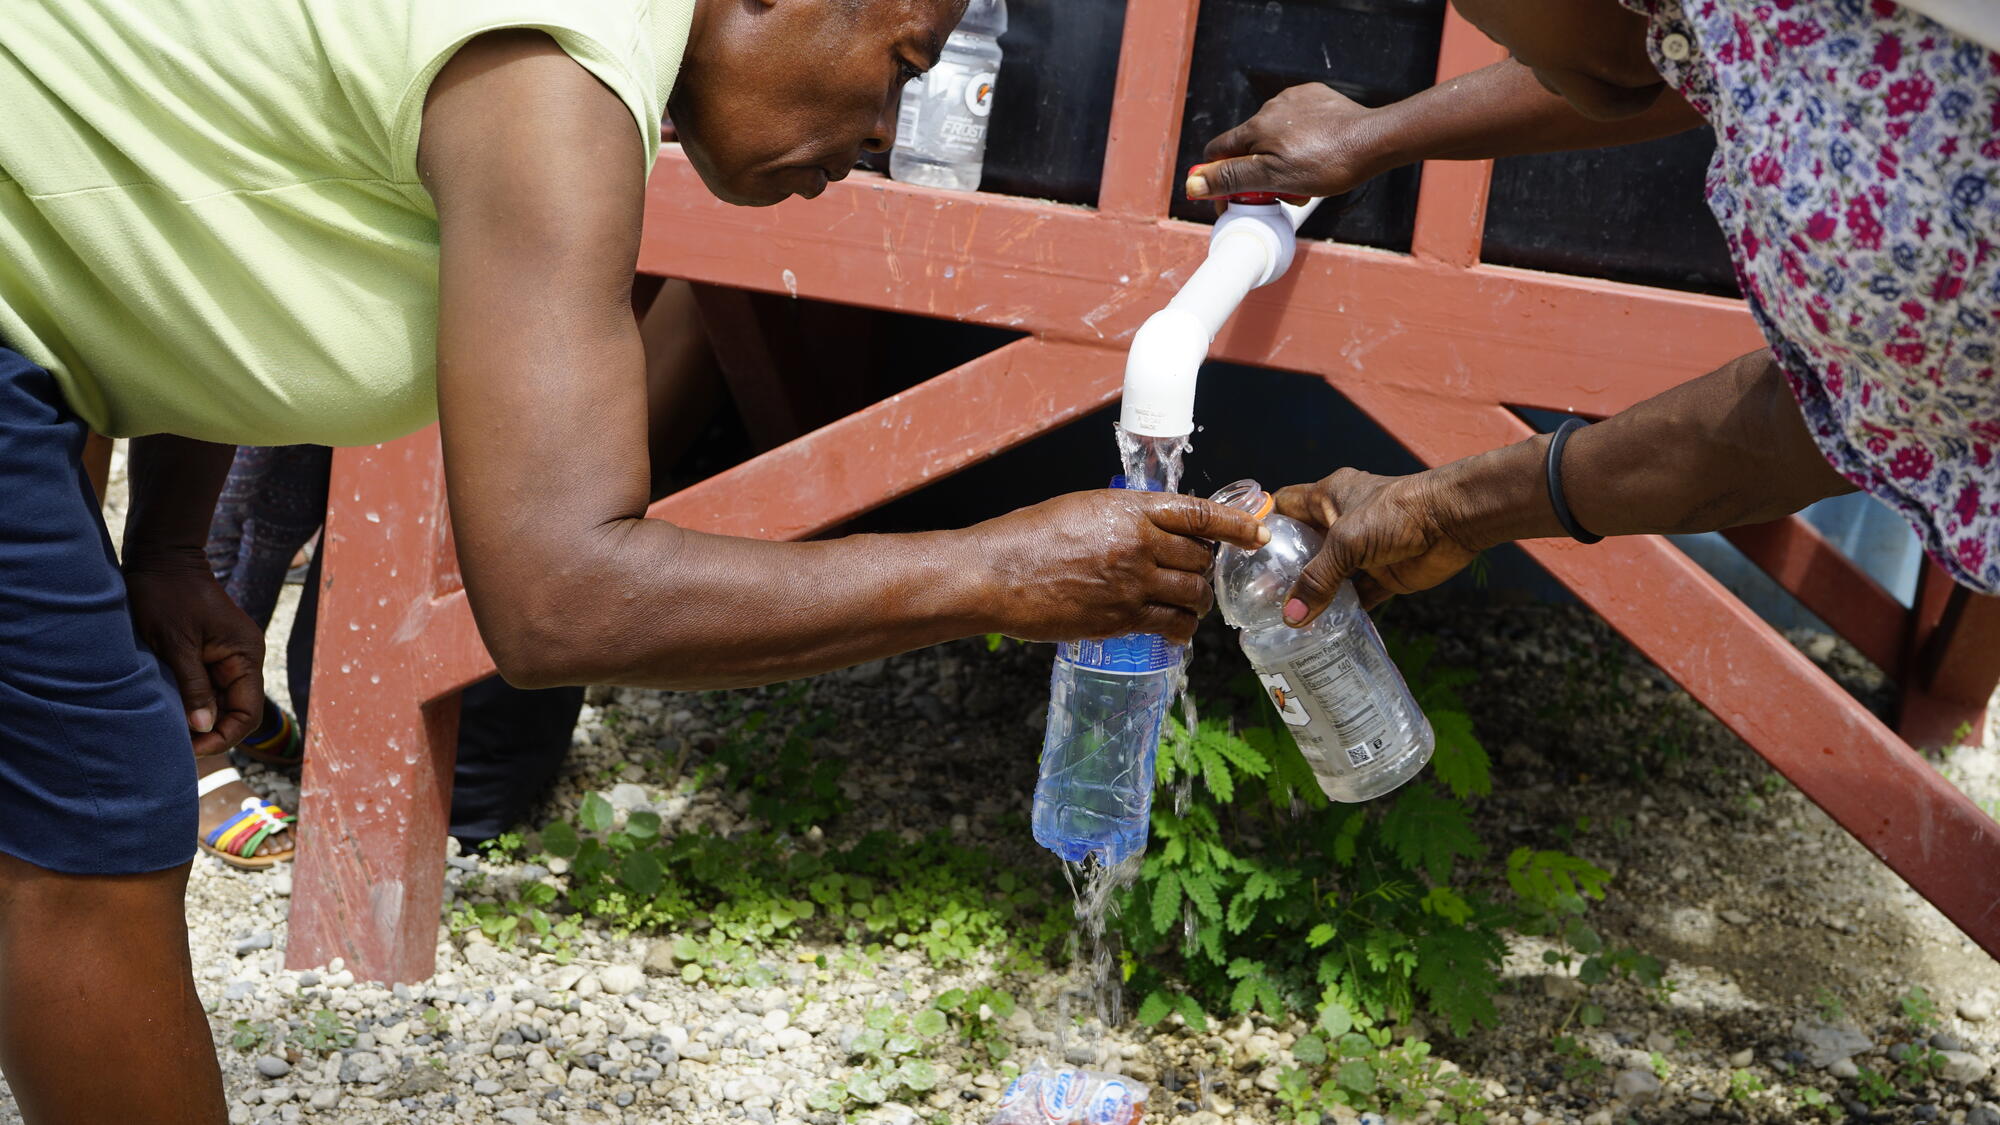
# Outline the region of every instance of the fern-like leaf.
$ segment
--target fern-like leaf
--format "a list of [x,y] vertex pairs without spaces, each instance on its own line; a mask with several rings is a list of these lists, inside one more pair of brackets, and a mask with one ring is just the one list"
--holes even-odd
[[1475,857],[1483,850],[1470,824],[1466,808],[1461,802],[1439,795],[1425,783],[1406,786],[1380,825],[1380,835],[1405,866],[1425,873],[1434,883],[1448,880],[1455,859]]

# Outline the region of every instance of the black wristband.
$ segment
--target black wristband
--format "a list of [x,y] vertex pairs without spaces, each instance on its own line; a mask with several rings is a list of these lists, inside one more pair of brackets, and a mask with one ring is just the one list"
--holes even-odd
[[1547,490],[1555,516],[1565,531],[1577,542],[1588,545],[1601,542],[1604,537],[1584,530],[1578,523],[1569,508],[1562,484],[1561,470],[1562,452],[1571,434],[1590,424],[1581,418],[1570,418],[1562,423],[1554,432],[1548,447],[1546,467]]

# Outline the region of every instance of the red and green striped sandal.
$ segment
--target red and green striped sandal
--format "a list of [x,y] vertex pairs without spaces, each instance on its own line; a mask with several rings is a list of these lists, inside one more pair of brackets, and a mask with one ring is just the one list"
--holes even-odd
[[267,718],[275,712],[277,720],[275,729],[265,733],[254,733],[237,747],[248,758],[265,766],[286,770],[297,768],[304,758],[304,743],[300,725],[289,711],[275,702],[266,700]]
[[[295,847],[258,855],[259,847],[275,833],[289,831],[297,822],[296,814],[287,813],[280,807],[253,796],[244,799],[239,811],[201,837],[198,842],[202,851],[235,868],[247,870],[263,869],[294,858]],[[243,781],[235,768],[225,768],[200,779],[198,790],[200,796],[205,797],[224,786]]]

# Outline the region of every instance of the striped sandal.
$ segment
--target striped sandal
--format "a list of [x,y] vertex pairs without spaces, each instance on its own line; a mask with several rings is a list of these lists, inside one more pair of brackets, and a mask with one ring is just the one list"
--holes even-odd
[[289,711],[275,702],[266,700],[267,713],[275,713],[278,719],[275,730],[261,737],[254,733],[240,744],[238,749],[251,760],[268,767],[284,770],[297,768],[304,758],[304,743],[300,725]]
[[[295,847],[277,852],[258,854],[259,847],[275,833],[289,831],[297,820],[297,816],[286,812],[280,807],[253,796],[244,799],[238,812],[200,838],[198,842],[202,851],[237,869],[260,870],[294,858]],[[233,768],[224,768],[200,779],[197,792],[203,798],[229,784],[242,782],[242,776]]]

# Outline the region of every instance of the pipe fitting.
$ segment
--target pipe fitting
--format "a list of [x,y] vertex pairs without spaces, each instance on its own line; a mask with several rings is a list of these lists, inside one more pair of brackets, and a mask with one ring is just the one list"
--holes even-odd
[[1190,312],[1170,306],[1149,318],[1134,337],[1128,354],[1120,423],[1125,432],[1140,437],[1180,437],[1194,433],[1193,409],[1197,377],[1212,339],[1202,319]]
[[1228,237],[1248,237],[1256,239],[1266,254],[1266,267],[1252,288],[1269,284],[1285,274],[1293,263],[1296,249],[1296,230],[1293,218],[1279,202],[1268,203],[1232,203],[1216,223],[1211,234],[1211,247]]

